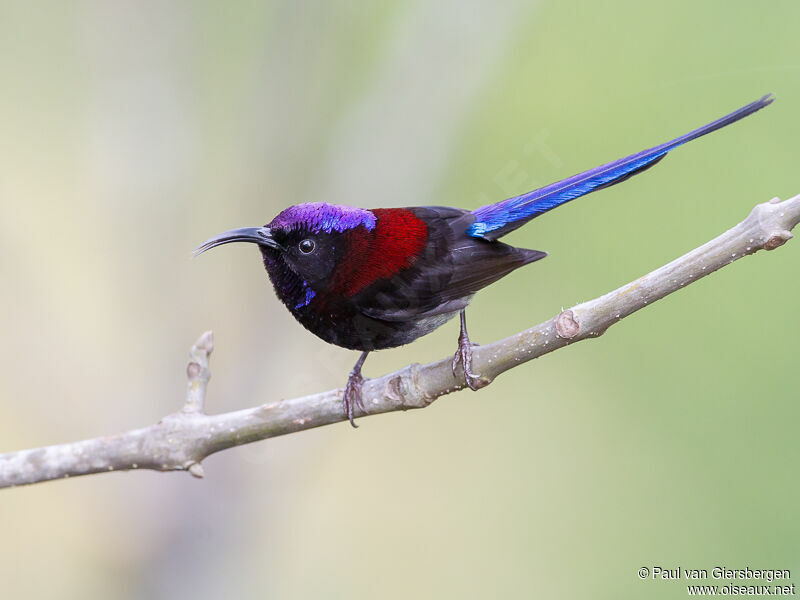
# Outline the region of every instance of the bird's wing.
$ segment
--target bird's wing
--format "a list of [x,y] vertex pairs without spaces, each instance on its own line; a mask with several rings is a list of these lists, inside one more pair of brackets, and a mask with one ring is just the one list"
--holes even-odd
[[530,220],[573,199],[620,182],[653,166],[674,148],[733,123],[769,105],[775,99],[770,94],[706,125],[668,142],[601,166],[531,192],[474,210],[475,221],[468,230],[468,235],[493,241],[523,225]]
[[371,303],[361,307],[361,312],[367,316],[387,321],[402,321],[455,313],[466,307],[475,293],[493,283],[521,266],[545,257],[547,253],[534,250],[526,250],[508,247],[518,251],[528,253],[527,256],[521,254],[505,261],[494,258],[477,262],[470,270],[445,271],[437,269],[418,274],[417,278],[394,288],[376,293]]

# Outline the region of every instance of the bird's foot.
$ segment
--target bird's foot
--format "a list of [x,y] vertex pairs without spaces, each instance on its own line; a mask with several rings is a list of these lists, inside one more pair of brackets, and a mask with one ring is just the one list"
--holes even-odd
[[354,421],[356,407],[364,413],[364,408],[362,394],[362,390],[363,378],[360,371],[355,369],[350,374],[344,391],[342,400],[343,408],[345,414],[354,428],[358,427]]
[[457,367],[460,362],[463,366],[465,384],[472,390],[477,391],[482,385],[480,376],[472,373],[472,348],[479,345],[471,342],[468,336],[463,333],[458,337],[458,348],[454,356],[452,363],[452,369],[453,375],[457,377]]

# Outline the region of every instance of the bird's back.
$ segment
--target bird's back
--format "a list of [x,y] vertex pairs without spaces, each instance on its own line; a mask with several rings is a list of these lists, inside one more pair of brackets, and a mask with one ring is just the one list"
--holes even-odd
[[[329,334],[337,338],[326,340],[355,349],[374,350],[407,344],[439,327],[467,306],[475,293],[516,269],[546,256],[545,252],[516,248],[503,243],[471,237],[465,233],[475,218],[469,211],[448,207],[413,207],[404,209],[375,209],[377,220],[374,236],[390,235],[388,241],[381,244],[383,252],[370,257],[370,261],[393,262],[396,254],[391,247],[408,248],[409,240],[402,229],[394,230],[391,223],[402,221],[407,225],[410,217],[424,225],[424,242],[405,267],[388,277],[378,278],[349,297],[338,296],[330,301],[337,306],[326,329],[337,329]],[[362,268],[374,270],[374,265],[368,263]],[[347,324],[341,325],[343,316]]]

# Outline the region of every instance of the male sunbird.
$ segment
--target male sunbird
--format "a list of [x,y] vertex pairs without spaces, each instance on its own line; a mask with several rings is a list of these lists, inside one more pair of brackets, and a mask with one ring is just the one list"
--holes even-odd
[[361,390],[362,382],[361,368],[369,352],[407,344],[429,333],[460,313],[460,333],[452,367],[455,376],[460,362],[466,384],[475,391],[480,378],[472,372],[472,346],[466,329],[465,310],[475,293],[520,267],[546,257],[546,252],[514,247],[497,240],[532,219],[575,198],[621,182],[653,166],[672,149],[735,122],[770,104],[774,97],[770,94],[676,139],[530,192],[473,210],[437,206],[367,209],[313,202],[288,207],[265,226],[235,229],[213,237],[196,249],[197,254],[229,242],[248,242],[258,245],[268,275],[280,300],[303,326],[326,342],[362,352],[349,376],[343,395],[343,410],[353,427],[356,407],[364,413]]

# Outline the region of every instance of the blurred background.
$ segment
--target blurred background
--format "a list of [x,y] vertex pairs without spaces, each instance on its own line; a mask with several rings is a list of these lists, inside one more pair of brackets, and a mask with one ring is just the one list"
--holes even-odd
[[[800,4],[789,0],[767,3],[538,0],[411,2],[0,2],[0,452],[110,434],[154,422],[183,403],[188,348],[205,328],[217,335],[207,409],[221,412],[342,386],[357,354],[327,345],[301,328],[275,298],[254,247],[230,246],[191,261],[189,251],[209,236],[234,227],[264,224],[289,204],[316,200],[367,207],[441,204],[472,208],[520,193],[670,139],[772,91],[778,102],[755,116],[679,150],[647,174],[565,206],[510,236],[511,243],[549,251],[551,256],[479,294],[471,309],[470,334],[479,343],[502,338],[621,285],[716,236],[745,217],[756,203],[799,193]],[[684,584],[638,579],[640,566],[800,568],[797,460],[800,453],[797,354],[800,244],[793,242],[773,253],[757,253],[623,321],[598,341],[578,344],[509,372],[484,391],[446,396],[426,410],[364,418],[357,432],[344,423],[226,451],[205,461],[207,479],[147,472],[111,474],[0,491],[0,580],[7,598],[377,598],[684,597]],[[453,353],[458,329],[455,321],[408,347],[370,356],[367,377]]]

